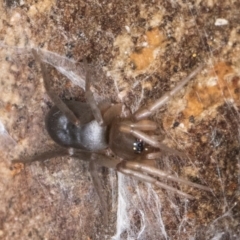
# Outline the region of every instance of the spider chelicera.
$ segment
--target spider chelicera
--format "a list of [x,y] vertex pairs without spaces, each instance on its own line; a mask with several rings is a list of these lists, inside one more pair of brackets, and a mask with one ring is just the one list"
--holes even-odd
[[[86,76],[85,95],[86,99],[85,103],[77,101],[64,101],[59,98],[50,87],[50,78],[45,65],[36,50],[32,50],[36,61],[40,64],[45,88],[48,95],[55,105],[46,116],[45,125],[50,137],[60,146],[54,150],[42,153],[36,156],[13,160],[13,163],[21,162],[28,163],[35,161],[42,161],[56,157],[69,155],[82,160],[86,160],[90,162],[90,170],[94,168],[95,163],[109,168],[113,168],[126,175],[132,176],[142,181],[154,184],[157,186],[173,192],[189,199],[193,199],[194,197],[168,185],[159,181],[162,179],[173,181],[184,184],[204,190],[210,191],[210,188],[166,173],[148,164],[144,160],[160,158],[160,151],[180,154],[159,141],[153,132],[157,129],[157,125],[154,121],[147,119],[162,106],[174,95],[180,91],[189,81],[201,71],[202,66],[197,67],[194,71],[179,83],[176,87],[148,106],[141,108],[133,114],[129,114],[122,118],[123,104],[97,104],[90,89],[92,78],[90,67],[85,60]],[[92,173],[93,182],[97,184],[96,176]],[[113,154],[105,154],[106,149],[110,149]]]

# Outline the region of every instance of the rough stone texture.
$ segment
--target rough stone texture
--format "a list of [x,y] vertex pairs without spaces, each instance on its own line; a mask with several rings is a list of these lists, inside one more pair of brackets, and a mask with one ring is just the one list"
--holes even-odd
[[[116,239],[240,239],[239,150],[239,128],[240,50],[239,1],[148,1],[84,1],[68,0],[56,1],[50,0],[36,1],[4,0],[0,6],[0,122],[0,153],[0,239],[110,239],[114,234]],[[64,57],[73,61],[73,65],[79,66],[74,70],[80,75],[85,71],[81,69],[81,61],[85,56],[99,74],[93,87],[96,98],[125,103],[132,111],[160,97],[175,86],[178,81],[186,76],[199,64],[205,64],[203,71],[164,107],[152,117],[159,125],[160,131],[165,137],[164,141],[168,146],[183,152],[188,157],[164,156],[159,160],[159,167],[195,182],[203,184],[213,188],[211,193],[172,184],[197,198],[192,202],[171,193],[127,178],[117,177],[114,171],[98,168],[106,187],[105,191],[108,199],[110,223],[104,226],[100,205],[88,172],[87,162],[69,158],[60,158],[24,166],[20,164],[11,165],[11,159],[32,155],[54,146],[44,128],[44,117],[52,104],[44,90],[40,71],[31,54],[31,48],[39,48],[46,61],[55,66],[66,68]],[[64,98],[84,101],[84,94],[81,81],[77,86],[49,65],[53,88]],[[47,50],[60,55],[47,60]],[[118,200],[118,195],[123,197],[127,207],[125,216],[123,210],[122,199]]]

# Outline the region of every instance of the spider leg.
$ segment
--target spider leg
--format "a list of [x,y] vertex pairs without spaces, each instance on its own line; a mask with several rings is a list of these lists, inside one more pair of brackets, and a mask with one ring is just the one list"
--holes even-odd
[[102,209],[102,211],[104,218],[105,225],[107,226],[109,221],[108,217],[108,213],[107,200],[103,190],[104,190],[104,186],[102,182],[102,179],[100,179],[98,173],[97,169],[96,164],[94,161],[90,161],[89,166],[89,170],[94,187],[99,198]]
[[49,79],[50,79],[48,72],[45,65],[41,60],[36,50],[32,48],[32,52],[34,56],[36,61],[39,62],[40,65],[43,78],[44,86],[46,90],[46,91],[50,98],[62,113],[67,117],[69,121],[76,125],[80,125],[80,121],[79,120],[76,116],[68,107],[54,92],[51,88]]
[[194,197],[181,191],[174,188],[157,180],[156,177],[165,179],[188,185],[189,186],[198,188],[207,191],[211,191],[210,187],[203,186],[199,184],[193,183],[187,180],[173,176],[153,167],[135,162],[131,162],[129,161],[125,162],[123,161],[117,166],[117,170],[122,173],[126,175],[132,176],[142,181],[148,182],[153,184],[164,189],[169,190],[177,194],[185,197],[190,199],[194,199]]
[[[194,199],[194,197],[177,189],[160,182],[156,179],[155,178],[140,172],[140,168],[136,169],[132,168],[131,170],[131,165],[135,165],[135,162],[123,161],[122,162],[115,160],[116,161],[111,161],[115,159],[113,158],[112,158],[97,154],[94,154],[94,160],[99,164],[106,167],[115,168],[117,169],[117,171],[122,173],[125,175],[131,176],[141,181],[146,182],[153,184],[157,186],[173,192],[189,199]],[[144,170],[143,167],[148,165],[137,163],[136,162],[137,166],[142,166],[141,170]],[[157,171],[159,170],[154,168],[155,167],[149,167]],[[98,193],[100,199],[101,201],[101,193]],[[130,165],[126,165],[129,164],[130,162]]]
[[155,185],[166,190],[168,190],[175,193],[179,195],[187,198],[193,200],[194,198],[194,197],[177,189],[170,186],[166,184],[160,182],[156,179],[148,175],[146,175],[140,172],[132,170],[133,169],[123,168],[125,167],[120,167],[119,166],[118,171],[124,174],[125,175],[131,176],[141,181],[150,183]]
[[122,104],[116,104],[114,105],[109,107],[105,113],[104,112],[103,117],[105,125],[108,125],[112,123],[113,119],[117,118],[116,117],[116,116],[120,116],[122,111]]
[[95,100],[92,92],[90,87],[91,87],[92,78],[94,77],[94,74],[91,74],[89,65],[87,63],[86,59],[84,59],[84,63],[86,71],[85,84],[85,95],[87,103],[90,105],[93,115],[95,119],[101,126],[104,125],[104,121],[102,115],[102,114]]
[[192,182],[169,174],[156,168],[145,164],[140,164],[142,163],[127,161],[129,162],[124,162],[120,164],[124,164],[125,168],[133,169],[133,170],[147,173],[156,177],[162,178],[180,183],[185,184],[189,186],[201,189],[207,191],[211,191],[211,188],[195,183]]
[[179,84],[169,92],[165,94],[159,99],[148,106],[135,112],[134,116],[136,120],[138,120],[143,119],[148,117],[152,114],[158,109],[162,106],[174,95],[180,91],[183,87],[185,85],[194,77],[200,72],[203,67],[203,65],[201,65],[198,67],[185,78],[179,82]]
[[160,152],[154,152],[146,154],[145,158],[146,156],[146,159],[157,159],[161,157],[162,155],[162,153]]
[[[122,173],[126,175],[128,175],[138,179],[142,181],[151,183],[157,186],[173,192],[177,194],[185,197],[189,199],[194,199],[194,197],[181,191],[166,184],[162,183],[156,179],[156,177],[161,178],[188,185],[189,186],[201,189],[206,191],[210,191],[212,190],[208,187],[198,184],[189,181],[181,178],[179,178],[164,172],[152,166],[136,162],[126,161],[120,161],[114,158],[109,157],[101,154],[96,153],[92,153],[91,160],[94,160],[93,164],[96,163],[102,166],[104,166],[109,168],[113,168]],[[95,174],[95,176],[92,176],[96,179],[93,181],[98,181]],[[100,198],[100,193],[98,193]],[[99,187],[98,185],[95,186]]]
[[99,178],[98,173],[96,168],[96,164],[102,166],[109,168],[113,168],[115,169],[117,165],[120,161],[114,158],[108,157],[108,156],[97,153],[91,153],[91,160],[89,164],[89,168],[91,177],[96,191],[100,201],[102,208],[102,212],[104,216],[104,221],[106,226],[107,226],[109,221],[108,214],[108,210],[106,197],[103,192],[104,188],[102,181]]
[[110,168],[111,168],[115,169],[116,167],[120,162],[121,161],[117,159],[112,157],[107,156],[102,154],[96,153],[92,153],[91,156],[91,160],[92,160],[98,164],[105,167]]
[[25,157],[22,159],[18,159],[12,160],[12,163],[22,163],[26,164],[27,163],[31,163],[35,161],[43,161],[56,157],[70,156],[83,160],[93,160],[95,161],[90,161],[89,168],[91,177],[102,207],[102,211],[104,216],[104,220],[106,225],[108,224],[108,219],[107,202],[102,191],[104,188],[98,176],[98,174],[96,170],[96,161],[102,166],[110,167],[115,168],[116,166],[119,162],[112,159],[96,153],[93,153],[75,149],[58,148],[58,149],[47,151],[34,156],[29,157]]
[[148,131],[155,131],[157,128],[157,124],[154,122],[150,120],[145,119],[136,122],[126,121],[122,122],[120,126],[120,131],[122,131],[128,133],[135,129],[137,130]]
[[27,157],[23,157],[23,159],[16,159],[12,160],[12,163],[30,163],[36,161],[43,161],[57,157],[71,156],[83,160],[87,161],[91,159],[92,153],[87,151],[74,149],[70,148],[70,149],[59,147],[61,148],[58,148],[41,153],[33,156]]
[[61,157],[70,155],[68,149],[63,148],[59,148],[57,149],[56,149],[41,153],[40,154],[29,157],[23,157],[23,159],[16,159],[12,160],[12,163],[30,163],[36,161],[42,161],[56,157]]

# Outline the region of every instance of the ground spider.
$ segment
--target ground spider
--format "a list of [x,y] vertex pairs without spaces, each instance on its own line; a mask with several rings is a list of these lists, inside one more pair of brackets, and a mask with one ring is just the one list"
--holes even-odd
[[[49,112],[46,118],[45,125],[50,137],[60,146],[57,149],[43,153],[33,157],[26,158],[23,160],[17,159],[12,162],[17,162],[28,163],[34,161],[41,161],[55,157],[71,155],[82,160],[86,160],[90,162],[90,169],[94,170],[95,163],[109,168],[113,168],[126,175],[132,176],[142,181],[154,184],[157,186],[173,192],[189,199],[193,199],[194,197],[170,186],[159,181],[159,179],[163,179],[173,181],[184,184],[204,190],[211,191],[208,187],[191,182],[169,174],[162,171],[143,162],[143,160],[159,158],[160,151],[167,152],[175,152],[159,141],[154,135],[157,125],[154,121],[147,119],[152,114],[168,101],[173,95],[179,92],[193,77],[197,75],[203,66],[197,68],[177,85],[174,89],[146,107],[140,109],[133,114],[125,118],[121,117],[122,109],[123,104],[107,105],[97,104],[90,89],[92,78],[89,65],[85,62],[86,72],[86,82],[85,91],[86,103],[75,101],[63,101],[53,92],[50,86],[50,78],[44,64],[36,50],[32,51],[36,61],[40,64],[45,88],[49,96],[55,105]],[[97,181],[96,174],[92,173],[92,177],[101,201],[101,195]],[[107,156],[104,151],[109,147],[115,157]]]

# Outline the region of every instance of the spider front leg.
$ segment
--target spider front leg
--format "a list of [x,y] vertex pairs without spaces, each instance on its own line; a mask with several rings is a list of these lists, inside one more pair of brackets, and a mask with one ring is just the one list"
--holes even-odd
[[212,190],[208,187],[197,184],[181,178],[179,178],[164,172],[154,167],[153,167],[143,164],[137,162],[125,161],[124,161],[117,165],[117,170],[123,174],[131,176],[140,180],[146,182],[153,184],[159,187],[173,192],[189,199],[194,199],[194,197],[177,189],[170,186],[164,183],[160,182],[157,178],[161,178],[167,180],[173,181],[179,183],[185,184],[189,186],[201,189],[206,191],[210,191]]
[[[124,122],[121,124],[120,131],[127,133],[130,133],[137,138],[138,138],[155,148],[158,148],[162,150],[171,154],[180,155],[178,156],[183,156],[185,155],[180,152],[172,149],[163,144],[156,139],[144,133],[143,131],[154,131],[156,128],[156,124],[150,120],[149,124],[145,123],[143,119],[145,119],[155,112],[158,109],[167,102],[170,98],[181,90],[183,86],[187,84],[192,78],[198,74],[201,70],[203,66],[200,66],[197,68],[177,85],[177,86],[168,93],[164,95],[159,99],[148,106],[135,112],[133,116],[136,122],[133,126],[133,124],[124,124]],[[153,156],[149,156],[150,159]]]
[[177,93],[194,77],[202,70],[203,66],[204,65],[201,65],[198,67],[192,72],[184,79],[180,81],[178,85],[169,92],[165,94],[159,99],[154,102],[148,106],[135,112],[134,116],[135,120],[140,120],[148,117],[151,115],[167,102],[168,102],[171,97]]

